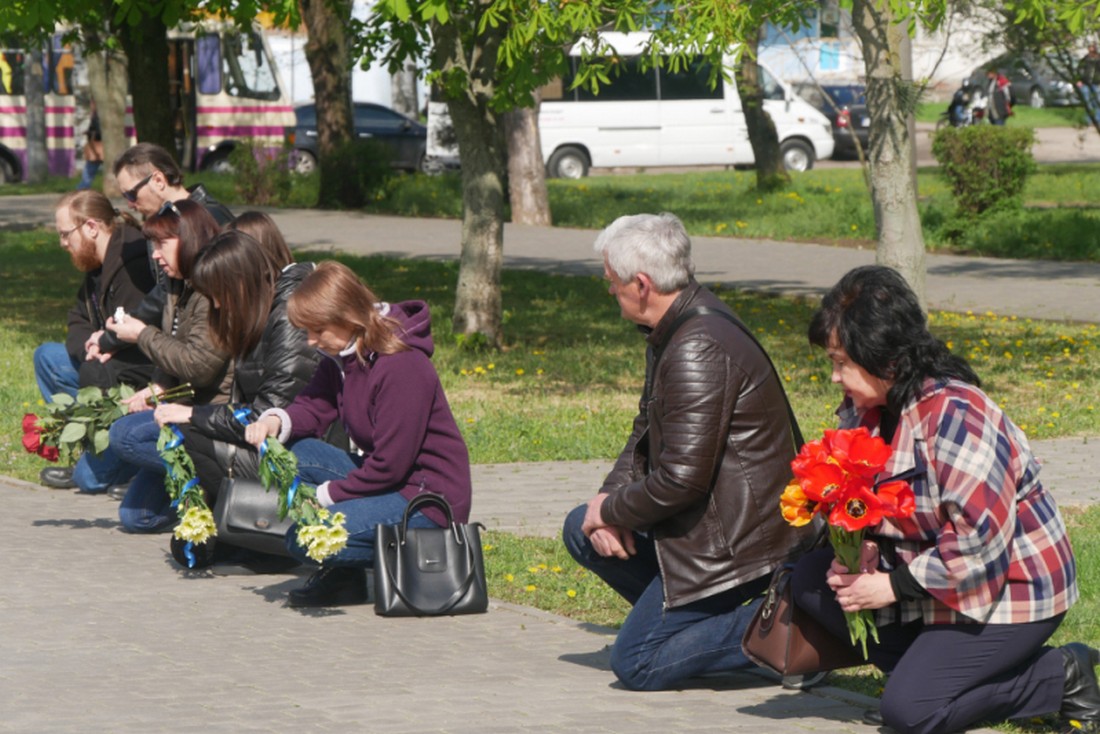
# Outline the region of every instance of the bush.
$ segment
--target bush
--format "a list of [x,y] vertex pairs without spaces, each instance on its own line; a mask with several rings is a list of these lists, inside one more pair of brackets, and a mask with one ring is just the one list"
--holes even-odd
[[339,146],[331,155],[321,157],[320,164],[322,172],[319,206],[326,208],[360,209],[384,194],[386,183],[395,174],[390,164],[392,159],[390,151],[384,144],[375,140],[354,140]]
[[1027,128],[1011,128],[986,125],[960,128],[946,127],[937,132],[933,140],[932,152],[941,165],[941,172],[950,181],[956,203],[961,213],[971,218],[991,209],[1019,209],[1022,204],[1022,195],[1027,177],[1037,169],[1030,151],[1034,141],[1034,131]]
[[291,172],[289,165],[289,149],[285,147],[274,152],[268,148],[259,146],[255,141],[245,140],[238,145],[230,152],[229,161],[233,168],[234,182],[237,193],[247,204],[257,206],[282,206],[288,203],[292,191]]

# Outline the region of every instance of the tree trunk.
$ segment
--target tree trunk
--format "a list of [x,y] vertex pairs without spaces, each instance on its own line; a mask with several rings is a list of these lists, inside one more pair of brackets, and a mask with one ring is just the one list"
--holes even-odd
[[158,144],[178,159],[180,152],[177,145],[174,113],[167,102],[171,97],[168,70],[168,54],[167,27],[161,17],[141,14],[137,25],[132,25],[125,21],[116,30],[127,57],[133,119],[137,141]]
[[505,147],[500,117],[488,105],[493,96],[496,73],[495,62],[503,30],[489,26],[483,33],[476,32],[479,11],[487,5],[487,0],[480,0],[469,15],[455,14],[447,24],[432,23],[433,49],[433,68],[446,72],[461,69],[468,82],[460,94],[448,98],[447,103],[460,150],[463,191],[463,220],[460,264],[452,329],[456,335],[480,335],[490,347],[499,348],[502,340],[501,328],[502,318],[501,276],[503,254],[504,190]]
[[790,178],[784,167],[780,153],[778,136],[774,123],[764,108],[763,89],[759,80],[759,67],[757,61],[758,38],[754,36],[751,41],[747,41],[735,69],[735,77],[744,113],[751,146],[753,150],[757,189],[763,191],[780,190],[790,183]]
[[129,140],[125,130],[125,116],[127,97],[127,65],[125,56],[120,50],[105,48],[98,28],[86,27],[81,30],[88,50],[85,55],[91,95],[95,102],[100,123],[104,149],[103,180],[103,192],[110,197],[118,197],[121,193],[113,172],[113,162],[129,147]]
[[48,153],[46,127],[43,58],[42,48],[36,44],[30,44],[26,56],[24,89],[26,101],[26,147],[27,161],[25,178],[28,183],[43,183],[49,174]]
[[861,43],[865,62],[867,107],[871,118],[869,145],[869,181],[878,237],[876,262],[893,268],[903,275],[924,305],[925,301],[925,248],[917,205],[917,190],[913,174],[915,153],[910,124],[917,101],[917,93],[911,81],[907,81],[903,72],[905,26],[894,21],[887,0],[853,0],[853,24]]
[[338,201],[339,182],[334,180],[335,172],[323,163],[352,138],[351,75],[351,62],[347,31],[351,16],[351,0],[300,0],[301,15],[308,33],[305,51],[310,68],[315,95],[320,173],[320,202]]
[[542,226],[551,226],[551,217],[546,180],[546,170],[542,155],[538,124],[538,113],[540,101],[536,91],[534,108],[518,108],[504,114],[505,133],[507,141],[507,164],[509,199],[511,210],[511,221],[515,223]]
[[417,97],[417,71],[415,62],[408,60],[400,71],[394,73],[391,78],[391,103],[394,110],[399,112],[414,120],[419,120],[419,109]]

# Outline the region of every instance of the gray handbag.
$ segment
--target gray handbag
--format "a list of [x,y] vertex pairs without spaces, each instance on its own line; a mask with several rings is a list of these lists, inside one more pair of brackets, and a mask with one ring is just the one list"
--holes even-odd
[[[409,502],[402,522],[394,525],[377,525],[375,548],[374,593],[376,614],[383,616],[432,616],[480,613],[487,611],[488,599],[480,536],[481,523],[455,524],[450,504],[440,494],[422,493]],[[408,528],[408,520],[419,508],[433,503],[444,510],[448,527],[437,528]]]

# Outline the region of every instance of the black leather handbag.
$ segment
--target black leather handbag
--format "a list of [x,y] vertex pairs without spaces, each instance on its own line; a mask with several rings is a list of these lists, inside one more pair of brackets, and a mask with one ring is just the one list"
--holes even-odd
[[[443,496],[431,493],[422,493],[409,502],[402,523],[394,525],[378,525],[376,535],[374,581],[375,612],[382,616],[432,616],[480,613],[487,611],[488,599],[480,536],[480,523],[460,524],[454,522],[451,507]],[[447,528],[408,528],[408,522],[413,513],[428,504],[439,505],[446,515]]]
[[289,518],[279,519],[279,493],[273,490],[269,492],[258,479],[226,478],[222,483],[213,512],[217,531],[217,540],[264,553],[288,557],[285,538],[287,532],[294,522]]

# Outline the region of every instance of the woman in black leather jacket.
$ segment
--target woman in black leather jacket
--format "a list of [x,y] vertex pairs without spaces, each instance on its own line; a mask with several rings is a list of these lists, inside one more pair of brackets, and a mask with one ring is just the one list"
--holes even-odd
[[214,342],[231,353],[235,361],[230,404],[189,407],[167,403],[156,408],[157,423],[180,425],[201,486],[205,489],[212,507],[223,479],[228,476],[254,478],[258,477],[258,453],[245,439],[244,424],[234,413],[251,409],[257,415],[267,409],[287,406],[311,378],[320,357],[307,343],[305,332],[291,325],[286,316],[287,298],[315,266],[311,263],[281,263],[248,235],[238,231],[228,231],[216,237],[196,263],[191,280],[196,291],[208,297],[213,305],[210,314],[210,331]]

